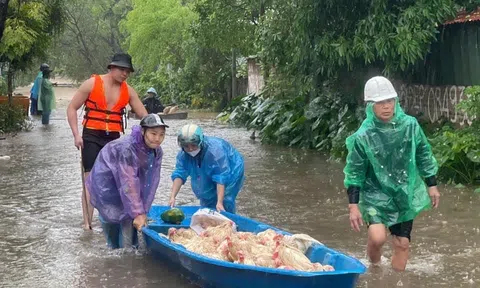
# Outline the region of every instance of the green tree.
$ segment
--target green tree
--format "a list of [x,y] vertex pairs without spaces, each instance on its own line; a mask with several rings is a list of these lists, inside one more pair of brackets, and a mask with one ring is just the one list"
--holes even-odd
[[248,56],[256,53],[255,42],[255,34],[261,23],[261,17],[272,1],[266,0],[197,0],[193,2],[194,10],[199,16],[193,27],[193,33],[196,38],[203,43],[204,46],[217,49],[226,55],[230,54],[232,49],[236,49],[240,55]]
[[266,86],[259,97],[246,97],[238,107],[231,110],[230,120],[261,131],[262,140],[278,144],[320,149],[341,157],[345,156],[345,138],[357,128],[363,114],[357,103],[365,81],[375,74],[386,74],[393,78],[397,78],[411,69],[417,61],[423,59],[430,49],[430,44],[435,41],[439,32],[438,26],[446,20],[454,17],[459,6],[464,6],[467,1],[437,0],[406,0],[400,1],[378,0],[310,0],[298,1],[276,0],[268,7],[257,31],[258,39],[256,43],[264,70],[269,76],[266,80]]
[[150,86],[154,86],[166,102],[173,102],[182,103],[200,108],[207,106],[214,106],[217,99],[221,99],[225,91],[224,82],[225,58],[214,49],[206,47],[192,35],[191,27],[197,20],[198,16],[192,9],[192,3],[187,1],[181,2],[177,0],[153,1],[133,0],[133,9],[128,15],[126,21],[121,24],[129,34],[127,41],[129,49],[139,72],[131,82],[141,94]]
[[[435,0],[399,1],[377,0],[372,1],[360,0],[307,0],[293,4],[288,1],[277,1],[268,12],[259,34],[262,60],[265,64],[275,68],[277,76],[287,78],[294,82],[294,86],[308,99],[313,95],[317,95],[318,89],[326,79],[339,79],[341,83],[338,88],[350,87],[342,82],[356,72],[366,76],[365,70],[376,68],[388,74],[394,74],[407,69],[428,52],[430,44],[436,40],[439,23],[455,15],[455,3],[451,0]],[[282,94],[277,88],[275,94]],[[361,76],[360,82],[365,81]]]
[[160,1],[152,0],[133,0],[133,10],[129,12],[124,25],[129,34],[128,41],[128,50],[134,57],[135,63],[139,65],[144,72],[152,72],[161,66],[166,67],[168,63],[175,69],[184,66],[186,61],[185,56],[185,47],[191,37],[189,30],[190,26],[196,18],[195,14],[188,5],[183,5],[179,0],[164,0]]
[[93,74],[98,74],[106,71],[106,67],[114,53],[122,51],[122,43],[126,40],[126,35],[119,29],[119,22],[126,17],[127,14],[132,8],[130,0],[69,0],[66,4],[66,18],[64,31],[50,52],[50,59],[58,68],[61,73],[76,81],[82,81]]
[[261,20],[266,11],[273,1],[269,0],[198,0],[194,2],[194,10],[199,16],[193,27],[193,35],[202,46],[210,48],[219,52],[221,57],[229,59],[231,66],[229,90],[227,94],[231,94],[224,102],[228,103],[236,96],[237,76],[237,63],[239,59],[256,54],[256,33],[261,25]]
[[25,70],[31,65],[33,60],[45,57],[48,48],[52,41],[54,35],[60,31],[63,18],[63,0],[32,0],[28,1],[16,0],[11,0],[9,3],[7,17],[3,37],[0,43],[0,62],[6,63],[8,67],[8,93],[10,97],[12,96],[14,75],[19,70]]

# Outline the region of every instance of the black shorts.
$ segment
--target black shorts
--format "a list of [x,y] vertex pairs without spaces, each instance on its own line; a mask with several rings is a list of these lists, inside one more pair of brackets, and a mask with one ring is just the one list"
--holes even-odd
[[90,172],[101,149],[108,143],[120,137],[120,132],[109,132],[108,135],[105,131],[99,130],[95,130],[84,128],[82,135],[83,140],[82,159],[83,167],[85,172]]
[[[391,234],[395,236],[408,238],[409,242],[411,239],[411,233],[413,226],[413,220],[409,220],[411,221],[407,221],[399,223],[393,225],[388,228]],[[368,222],[367,227],[372,224],[379,224],[377,223],[369,223]]]

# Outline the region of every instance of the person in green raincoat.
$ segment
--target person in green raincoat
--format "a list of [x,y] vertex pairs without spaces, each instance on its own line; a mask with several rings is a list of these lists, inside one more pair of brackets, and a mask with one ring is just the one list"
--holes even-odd
[[43,71],[43,79],[39,90],[38,103],[38,111],[42,111],[42,124],[47,125],[49,124],[50,116],[52,110],[56,109],[56,100],[55,95],[52,84],[49,79],[52,71],[49,67],[45,67]]
[[433,155],[428,141],[416,119],[404,113],[400,106],[396,91],[389,80],[380,76],[376,76],[367,81],[364,91],[364,96],[367,103],[366,110],[367,116],[358,130],[345,141],[348,149],[347,163],[344,169],[345,178],[344,183],[348,193],[350,217],[350,222],[352,229],[358,232],[365,221],[368,228],[367,254],[372,264],[379,265],[381,258],[381,250],[387,239],[387,226],[392,236],[393,251],[391,262],[393,268],[398,271],[405,270],[408,258],[413,221],[420,212],[434,207],[438,207],[440,195],[436,185],[436,176],[438,169],[438,165]]

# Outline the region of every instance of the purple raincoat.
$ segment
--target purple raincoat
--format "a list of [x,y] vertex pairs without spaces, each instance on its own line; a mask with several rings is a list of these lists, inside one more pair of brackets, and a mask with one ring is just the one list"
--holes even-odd
[[147,147],[144,142],[140,126],[133,126],[131,135],[120,138],[109,143],[101,150],[89,175],[86,180],[86,186],[90,194],[90,202],[99,212],[104,221],[111,223],[119,223],[127,219],[134,219],[136,216],[147,213],[151,207],[160,179],[160,174],[163,151],[161,147],[155,150]]

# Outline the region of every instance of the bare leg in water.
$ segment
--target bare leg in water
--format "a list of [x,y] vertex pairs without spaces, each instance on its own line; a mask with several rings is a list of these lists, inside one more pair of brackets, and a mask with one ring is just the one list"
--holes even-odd
[[385,227],[383,224],[371,224],[368,229],[368,238],[367,251],[368,257],[370,261],[373,266],[377,266],[381,264],[382,248],[387,240],[387,235]]

